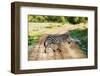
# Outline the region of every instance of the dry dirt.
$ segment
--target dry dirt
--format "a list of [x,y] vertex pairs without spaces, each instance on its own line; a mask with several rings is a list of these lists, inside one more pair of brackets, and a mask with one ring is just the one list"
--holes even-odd
[[[44,50],[43,41],[43,39],[44,41],[47,35],[45,35],[41,37],[39,43],[39,44],[34,47],[33,46],[29,47],[28,54],[28,60],[34,61],[35,59],[35,61],[40,60],[51,60],[66,59],[76,59],[83,58],[87,58],[86,54],[80,49],[76,43],[72,42],[70,45],[66,43],[63,43],[61,46],[61,52],[57,50],[57,51],[54,52],[51,48],[48,48],[48,50],[45,54]],[[70,30],[76,29],[81,27],[77,26],[79,27],[75,26],[69,26],[71,27],[68,27],[64,28],[66,27],[58,28],[58,29],[46,32],[45,34],[61,34]],[[67,31],[65,30],[68,29]]]

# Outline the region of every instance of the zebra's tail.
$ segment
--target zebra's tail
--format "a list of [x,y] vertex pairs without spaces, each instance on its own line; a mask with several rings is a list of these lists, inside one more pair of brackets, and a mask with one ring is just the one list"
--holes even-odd
[[[45,34],[40,37],[38,43],[39,41],[39,46],[41,46],[41,44],[44,48],[44,52],[46,53],[45,41],[48,35],[49,34]],[[39,49],[40,49],[40,48],[39,47]]]

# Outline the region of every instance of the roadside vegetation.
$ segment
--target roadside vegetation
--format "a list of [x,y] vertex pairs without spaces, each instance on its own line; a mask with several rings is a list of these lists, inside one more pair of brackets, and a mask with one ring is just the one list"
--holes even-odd
[[[87,54],[88,48],[88,27],[87,29],[88,18],[86,17],[77,17],[61,16],[43,16],[39,15],[41,16],[37,15],[38,16],[34,15],[28,15],[28,29],[29,27],[28,32],[28,44],[29,46],[33,46],[38,43],[38,41],[39,37],[40,37],[44,34],[51,31],[52,32],[58,28],[61,28],[68,27],[72,26],[73,28],[77,26],[78,27],[80,27],[76,29],[72,29],[72,31],[70,28],[70,33],[72,38],[80,41],[80,44],[78,44],[82,50],[86,52]],[[66,31],[68,30],[67,28]]]

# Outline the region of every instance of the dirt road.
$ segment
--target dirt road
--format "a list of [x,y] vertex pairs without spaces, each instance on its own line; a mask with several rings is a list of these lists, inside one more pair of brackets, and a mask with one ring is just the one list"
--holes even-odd
[[[82,58],[86,58],[86,55],[82,52],[81,48],[80,50],[78,46],[77,48],[77,44],[74,43],[70,45],[72,47],[73,47],[75,48],[70,48],[69,45],[67,46],[66,47],[67,44],[63,44],[61,53],[60,51],[55,51],[55,52],[51,49],[49,48],[47,52],[45,54],[44,49],[43,45],[37,45],[34,47],[29,47],[28,56],[28,60],[34,61],[35,59],[35,61],[40,60],[54,60],[63,59],[67,59]],[[53,30],[45,32],[45,34],[62,34],[70,30],[76,29],[81,27],[77,26],[70,25],[70,26],[65,28],[65,27],[58,28],[55,30]]]

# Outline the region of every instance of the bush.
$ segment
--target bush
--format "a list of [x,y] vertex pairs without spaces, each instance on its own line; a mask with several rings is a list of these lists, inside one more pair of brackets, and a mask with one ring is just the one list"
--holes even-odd
[[63,26],[65,23],[76,24],[82,23],[86,23],[88,19],[87,17],[83,17],[73,16],[49,16],[35,15],[29,15],[28,18],[29,23],[30,22],[41,23],[45,22],[50,23],[50,22],[55,23],[62,23]]
[[36,44],[38,41],[38,37],[32,36],[28,36],[28,45]]
[[83,23],[87,23],[87,19],[88,21],[87,17],[67,17],[68,22],[72,24],[76,24]]
[[75,39],[79,40],[81,44],[78,44],[81,49],[86,52],[87,55],[88,49],[88,29],[81,30],[77,29],[73,30],[71,30],[70,33],[72,38]]

